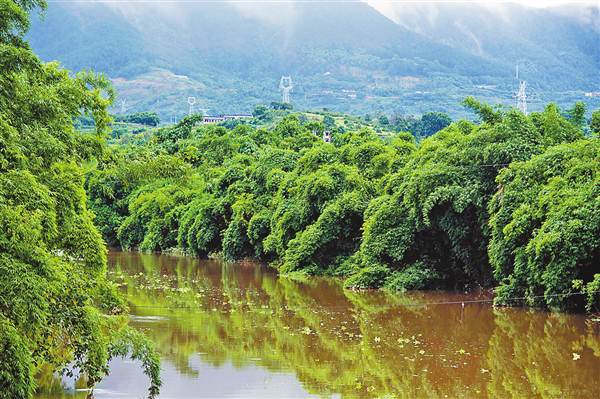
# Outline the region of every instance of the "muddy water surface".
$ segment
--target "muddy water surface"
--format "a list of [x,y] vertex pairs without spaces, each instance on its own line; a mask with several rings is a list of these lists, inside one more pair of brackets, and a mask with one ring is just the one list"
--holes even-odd
[[[440,292],[423,292],[395,295],[378,292],[355,292],[344,290],[338,281],[318,278],[303,282],[281,278],[263,265],[251,262],[226,263],[162,255],[115,252],[109,255],[110,278],[119,284],[131,307],[131,324],[146,333],[156,344],[161,354],[163,385],[160,398],[292,398],[296,397],[503,398],[600,398],[600,320],[579,315],[554,314],[524,309],[495,309],[488,303],[461,302],[487,298],[483,295]],[[94,398],[143,398],[149,382],[136,363],[124,359],[111,362],[111,373],[94,391]],[[84,398],[87,394],[80,381],[44,378],[38,398]]]

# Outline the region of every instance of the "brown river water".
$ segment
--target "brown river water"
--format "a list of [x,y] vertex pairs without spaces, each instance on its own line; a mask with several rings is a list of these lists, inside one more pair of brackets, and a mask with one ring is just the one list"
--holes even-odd
[[[119,284],[130,305],[132,326],[145,332],[155,343],[161,355],[163,384],[160,398],[371,398],[600,398],[600,319],[581,315],[556,314],[534,310],[492,307],[489,303],[461,303],[490,298],[484,294],[441,292],[422,292],[391,294],[379,291],[359,292],[344,290],[338,280],[321,278],[299,281],[282,278],[265,266],[254,262],[223,263],[219,261],[112,251],[109,255],[109,277]],[[138,364],[129,360],[115,359],[111,364],[111,373],[94,389],[94,398],[145,398],[148,381]],[[36,398],[85,398],[88,394],[81,381],[43,375]]]

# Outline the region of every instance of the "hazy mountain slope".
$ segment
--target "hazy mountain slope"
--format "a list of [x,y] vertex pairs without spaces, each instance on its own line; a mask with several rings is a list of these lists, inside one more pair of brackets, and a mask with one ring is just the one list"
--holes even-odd
[[[492,101],[510,101],[514,85],[514,63],[519,60],[523,77],[532,82],[532,88],[540,99],[554,98],[567,103],[598,86],[599,62],[597,30],[573,17],[539,10],[518,9],[523,15],[507,6],[501,14],[485,8],[461,6],[405,7],[391,20],[364,3],[341,3],[314,2],[249,4],[240,2],[174,3],[51,3],[45,19],[34,23],[30,36],[33,48],[46,60],[59,59],[67,68],[103,71],[113,78],[122,98],[127,100],[131,110],[158,110],[164,118],[177,117],[187,110],[186,97],[192,95],[198,97],[198,104],[215,112],[249,112],[254,105],[279,99],[277,87],[281,74],[291,74],[296,82],[292,99],[298,107],[324,107],[359,113],[381,110],[417,113],[432,109],[460,113],[459,101],[466,95],[473,94]],[[513,26],[526,26],[527,32],[520,34],[514,33]]]
[[79,4],[75,6],[58,3],[51,3],[41,19],[34,20],[29,36],[31,45],[41,58],[47,60],[60,60],[66,67],[78,70],[89,68],[110,73],[116,72],[134,74],[140,71],[135,69],[136,65],[150,64],[156,60],[149,57],[147,51],[144,47],[145,41],[141,33],[122,15],[109,8],[92,4]]
[[538,9],[509,4],[480,5],[476,4],[433,4],[430,3],[408,7],[397,6],[391,18],[400,25],[417,32],[433,40],[438,40],[455,48],[466,50],[485,59],[514,68],[515,64],[519,63],[522,76],[534,80],[542,75],[559,76],[565,78],[558,81],[541,77],[540,84],[555,87],[559,85],[563,88],[572,88],[578,85],[585,86],[592,81],[598,82],[598,73],[600,66],[600,15],[597,7],[587,6],[563,8]]

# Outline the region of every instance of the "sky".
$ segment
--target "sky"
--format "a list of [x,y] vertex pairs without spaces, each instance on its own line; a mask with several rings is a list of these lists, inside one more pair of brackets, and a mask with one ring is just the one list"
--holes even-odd
[[[147,9],[151,7],[159,11],[164,17],[176,19],[186,14],[184,4],[189,3],[213,3],[226,2],[248,16],[275,25],[287,26],[294,21],[296,14],[295,3],[319,2],[320,0],[47,0],[51,3],[74,3],[101,2],[118,9],[134,21],[137,17],[141,8]],[[405,6],[409,6],[412,11],[419,10],[429,12],[433,15],[438,12],[437,7],[440,3],[450,4],[455,3],[475,3],[502,15],[506,8],[501,5],[510,3],[539,8],[561,6],[570,4],[582,6],[590,5],[600,7],[600,0],[525,0],[519,1],[493,0],[386,0],[322,0],[329,3],[365,2],[382,14],[394,22],[402,24],[407,17],[410,21],[410,11],[407,15]],[[583,7],[572,7],[581,11]]]
[[[473,3],[492,11],[502,17],[509,18],[510,14],[505,14],[506,8],[502,5],[515,4],[529,7],[542,8],[561,7],[563,13],[571,14],[573,17],[580,18],[584,21],[590,22],[595,26],[600,27],[600,22],[596,19],[589,21],[589,12],[584,11],[589,5],[600,9],[600,0],[583,0],[576,1],[570,0],[526,0],[518,1],[496,0],[477,1],[443,0],[423,0],[419,1],[411,0],[362,0],[391,20],[402,25],[411,19],[410,11],[419,10],[428,10],[434,20],[439,10],[437,6],[442,3],[446,4],[459,3],[465,4],[469,3]],[[407,15],[407,9],[402,6],[410,6],[409,10]],[[578,7],[569,7],[571,5]]]
[[515,3],[535,7],[549,7],[573,3],[586,4],[594,4],[592,3],[600,4],[600,0],[593,2],[595,1],[553,0],[524,0],[520,1],[494,0],[465,1],[455,0],[447,0],[437,1],[433,0],[429,1],[407,0],[363,0],[372,5],[382,6],[386,4],[400,4],[405,3],[409,4],[422,3],[464,3],[468,2],[477,3]]

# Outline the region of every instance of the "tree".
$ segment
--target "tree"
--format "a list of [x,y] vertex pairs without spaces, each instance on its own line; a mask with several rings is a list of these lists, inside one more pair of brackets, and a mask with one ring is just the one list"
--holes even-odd
[[115,115],[115,121],[119,122],[136,123],[155,127],[160,124],[160,119],[158,115],[154,112],[141,112],[132,114],[124,115]]
[[253,115],[254,118],[260,119],[264,119],[268,113],[268,109],[266,106],[262,105],[257,105],[253,111],[252,115]]
[[[157,394],[160,383],[158,359],[145,337],[127,327],[126,306],[114,287],[106,279],[106,246],[94,224],[94,215],[87,209],[82,164],[100,156],[103,150],[102,141],[110,121],[107,109],[114,96],[106,76],[80,72],[74,77],[54,63],[44,64],[32,53],[23,37],[28,26],[28,13],[37,8],[45,8],[45,2],[33,0],[0,2],[0,149],[0,286],[0,398],[26,398],[31,396],[35,387],[34,375],[39,365],[49,363],[57,372],[70,366],[86,374],[91,387],[107,373],[107,362],[114,356],[131,356],[142,361],[145,371],[151,378],[150,395]],[[82,114],[93,117],[97,133],[82,135],[74,129],[73,122]]]
[[[514,109],[501,116],[494,114],[485,117],[492,122],[476,126],[462,121],[425,140],[398,172],[386,179],[387,183],[383,195],[372,201],[365,213],[364,229],[360,250],[355,256],[351,265],[359,278],[351,277],[350,283],[360,287],[371,284],[387,286],[391,288],[411,288],[404,286],[408,280],[411,286],[424,286],[461,287],[474,283],[485,286],[492,285],[494,281],[487,253],[489,239],[487,203],[497,190],[496,176],[503,168],[513,162],[524,161],[553,145],[580,139],[583,133],[561,117],[556,106],[548,106],[545,112],[527,117]],[[415,282],[415,277],[427,279],[425,283]],[[478,108],[488,110],[487,106],[477,104]]]
[[323,125],[324,125],[326,129],[330,129],[334,127],[335,127],[335,121],[333,117],[329,115],[325,115],[323,121]]
[[270,103],[271,109],[278,110],[289,110],[293,109],[293,108],[292,104],[289,103],[277,102],[274,101]]
[[497,291],[496,303],[511,304],[511,298],[524,298],[529,305],[568,309],[582,308],[582,297],[570,295],[581,292],[588,293],[587,305],[589,312],[600,306],[600,293],[596,292],[600,277],[600,268],[597,261],[600,250],[600,209],[598,179],[600,168],[597,157],[600,152],[600,141],[593,139],[555,146],[525,162],[514,163],[500,174],[497,180],[501,188],[490,201],[489,208],[492,237],[489,248],[490,261],[497,279],[501,283]]
[[[354,288],[383,287],[389,290],[440,288],[498,287],[498,304],[510,304],[512,296],[544,297],[541,287],[549,292],[547,300],[527,303],[583,309],[584,301],[554,303],[548,299],[575,292],[587,296],[587,309],[594,309],[600,300],[594,295],[600,285],[589,260],[595,257],[594,191],[589,191],[596,172],[590,155],[596,151],[594,143],[553,104],[527,116],[514,109],[501,112],[494,107],[471,100],[470,105],[486,120],[478,125],[464,120],[455,122],[419,142],[407,131],[383,139],[370,129],[337,133],[329,145],[314,137],[324,126],[317,122],[302,123],[298,114],[288,115],[269,129],[240,125],[231,130],[218,126],[196,126],[191,122],[155,130],[151,140],[136,147],[115,149],[119,161],[90,174],[90,201],[105,228],[121,246],[160,251],[175,248],[200,257],[220,252],[227,261],[252,256],[272,263],[281,273],[332,274],[346,277],[345,286]],[[578,150],[560,151],[545,160],[567,175],[547,174],[543,168],[524,169],[523,177],[513,181],[507,170],[521,171],[520,166],[579,140]],[[428,113],[420,120],[405,117],[400,122],[435,130],[449,122],[446,114]],[[561,250],[572,263],[559,262],[556,266],[534,256],[545,245],[546,259],[566,259],[555,253]],[[544,218],[551,220],[546,235],[539,228]],[[555,178],[567,181],[551,195]],[[512,256],[519,251],[528,255],[520,263]],[[512,235],[512,219],[519,222],[514,228],[525,235]],[[512,213],[520,203],[527,206]],[[577,163],[575,154],[581,155],[582,162]],[[579,150],[588,144],[588,152]]]
[[590,128],[591,134],[596,137],[600,137],[600,110],[595,110],[592,114],[589,126]]
[[568,117],[571,122],[577,127],[583,129],[585,125],[585,118],[586,106],[584,102],[580,101],[575,103],[573,107],[569,110],[567,112]]
[[483,122],[492,125],[498,123],[502,120],[502,115],[500,111],[494,110],[489,104],[484,104],[469,96],[463,101],[463,105],[470,109],[480,117]]
[[439,112],[430,112],[424,114],[419,122],[417,129],[414,133],[421,137],[428,137],[449,126],[452,122],[451,118],[447,114]]

